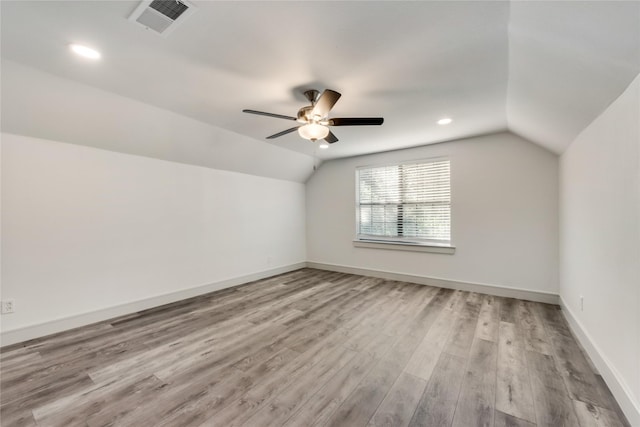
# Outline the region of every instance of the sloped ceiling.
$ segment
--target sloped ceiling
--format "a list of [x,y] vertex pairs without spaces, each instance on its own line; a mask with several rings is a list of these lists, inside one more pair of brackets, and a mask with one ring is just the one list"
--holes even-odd
[[[389,2],[194,2],[198,11],[165,39],[126,20],[138,1],[80,1],[60,2],[2,1],[2,57],[57,75],[159,107],[270,144],[326,159],[370,153],[444,141],[508,129],[558,153],[626,88],[640,70],[640,2],[501,2],[497,1]],[[268,142],[264,137],[292,126],[288,121],[240,113],[243,107],[293,116],[306,102],[301,92],[306,88],[333,89],[343,93],[331,116],[383,116],[386,122],[380,127],[333,128],[340,141],[324,151],[293,133]],[[67,47],[70,42],[87,44],[101,50],[103,58],[94,64],[72,56]],[[445,115],[455,120],[450,126],[438,126],[435,122]]]
[[510,130],[557,153],[563,152],[573,139],[614,100],[622,93],[640,71],[640,2],[576,1],[534,2],[518,1],[511,3],[509,31],[509,78],[507,102],[507,122]]

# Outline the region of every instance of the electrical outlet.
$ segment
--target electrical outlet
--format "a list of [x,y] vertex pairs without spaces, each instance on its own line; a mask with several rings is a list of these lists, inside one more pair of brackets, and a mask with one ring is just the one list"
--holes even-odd
[[580,296],[580,310],[583,311],[584,311],[584,297],[582,296]]
[[11,299],[7,299],[9,300],[5,300],[1,301],[1,314],[7,314],[14,313],[15,307],[15,300]]

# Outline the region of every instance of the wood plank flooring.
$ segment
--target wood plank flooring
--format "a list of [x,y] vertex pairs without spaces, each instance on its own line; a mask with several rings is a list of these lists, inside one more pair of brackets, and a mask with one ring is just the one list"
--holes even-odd
[[430,426],[541,426],[629,426],[612,396],[575,340],[557,306],[313,269],[304,269],[1,349],[0,425],[7,426]]

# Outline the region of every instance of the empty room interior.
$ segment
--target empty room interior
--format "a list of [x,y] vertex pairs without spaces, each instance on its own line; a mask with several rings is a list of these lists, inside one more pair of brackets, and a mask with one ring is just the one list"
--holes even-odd
[[0,426],[273,426],[640,427],[640,1],[45,1],[1,1],[1,209]]

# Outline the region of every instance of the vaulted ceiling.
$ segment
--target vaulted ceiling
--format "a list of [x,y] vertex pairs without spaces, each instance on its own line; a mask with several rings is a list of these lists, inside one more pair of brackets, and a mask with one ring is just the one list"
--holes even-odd
[[[60,76],[156,106],[270,144],[327,159],[402,148],[473,136],[507,129],[558,153],[626,88],[640,70],[640,2],[585,1],[549,2],[540,1],[322,2],[217,2],[193,1],[198,10],[165,39],[126,20],[139,1],[2,1],[2,57]],[[331,114],[336,117],[383,116],[386,122],[380,127],[340,127],[333,130],[340,141],[325,150],[293,133],[271,141],[263,138],[291,126],[291,122],[241,113],[244,107],[292,116],[306,103],[302,90],[331,88],[343,94]],[[89,44],[102,52],[102,60],[91,65],[71,56],[67,47],[70,42]],[[435,124],[441,117],[451,117],[455,121],[446,127]]]

